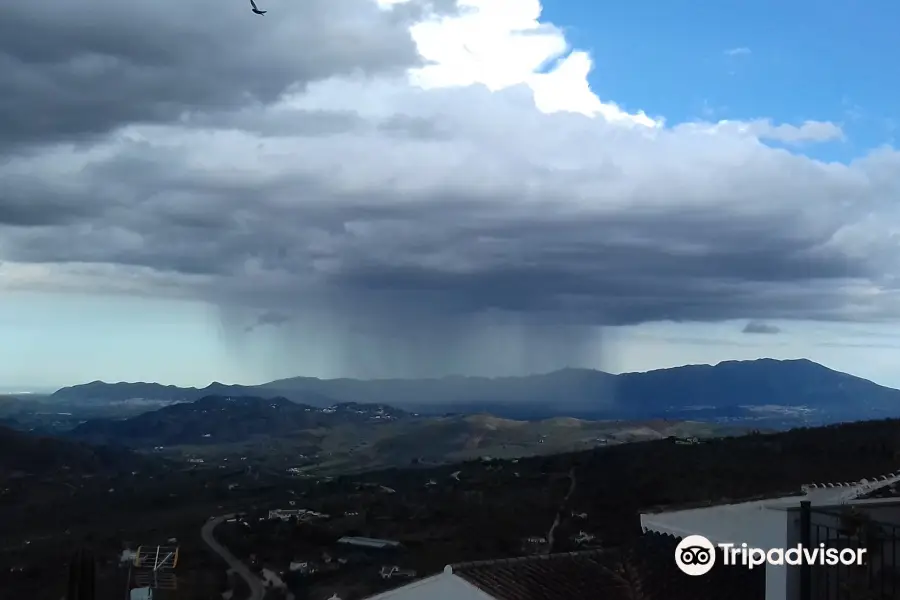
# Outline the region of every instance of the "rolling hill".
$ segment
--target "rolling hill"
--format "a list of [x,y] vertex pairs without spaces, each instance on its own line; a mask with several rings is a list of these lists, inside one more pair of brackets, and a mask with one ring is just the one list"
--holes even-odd
[[136,447],[205,444],[226,444],[246,441],[256,436],[277,437],[292,435],[304,430],[328,429],[343,425],[385,423],[410,417],[404,411],[381,405],[338,404],[330,408],[320,408],[293,402],[284,398],[206,396],[194,402],[174,404],[127,419],[101,419],[89,420],[77,426],[69,433],[69,437],[96,443],[118,443]]
[[[184,387],[154,383],[134,382],[107,383],[100,381],[61,388],[49,396],[52,400],[85,406],[107,406],[119,404],[155,404],[159,406],[184,402],[192,402],[205,397],[217,396],[224,397],[245,397],[262,396],[272,398],[282,396],[273,387],[230,385],[214,382],[204,388]],[[290,400],[319,407],[327,407],[335,404],[336,400],[313,391],[299,390],[290,390]]]
[[340,404],[324,409],[298,404],[282,398],[232,397],[208,396],[192,403],[180,403],[126,419],[87,420],[66,435],[71,438],[92,443],[115,443],[146,451],[152,448],[166,456],[197,459],[219,464],[247,461],[248,465],[263,463],[284,468],[302,466],[317,470],[352,470],[392,466],[437,464],[480,457],[511,458],[584,449],[601,445],[684,436],[709,437],[727,432],[727,428],[701,423],[669,421],[626,422],[558,418],[540,421],[518,421],[487,415],[418,416],[381,405]]
[[36,435],[0,426],[0,476],[18,473],[36,475],[57,475],[62,471],[72,474],[90,474],[131,471],[159,465],[158,461],[134,453],[121,447],[107,446],[93,446],[80,442]]

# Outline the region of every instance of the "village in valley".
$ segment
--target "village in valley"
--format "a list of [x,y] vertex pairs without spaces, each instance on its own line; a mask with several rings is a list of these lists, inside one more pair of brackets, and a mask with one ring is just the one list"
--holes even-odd
[[[451,585],[460,578],[487,591],[498,582],[532,575],[545,583],[562,574],[593,589],[609,589],[610,599],[636,584],[648,589],[668,589],[675,583],[688,594],[727,593],[730,598],[759,600],[766,571],[720,573],[710,578],[685,578],[671,563],[679,507],[733,505],[769,498],[805,496],[826,503],[851,494],[893,504],[898,479],[891,470],[900,451],[893,421],[872,421],[831,427],[701,440],[679,438],[603,447],[583,452],[513,459],[482,458],[452,465],[399,468],[341,476],[318,476],[286,470],[278,474],[246,468],[224,470],[213,464],[191,465],[163,473],[121,473],[113,477],[73,477],[68,485],[55,485],[40,493],[20,479],[7,488],[9,497],[30,494],[34,502],[4,534],[4,544],[19,550],[1,554],[0,585],[39,600],[58,600],[58,590],[79,540],[87,539],[97,565],[97,589],[150,594],[154,600],[284,599],[289,600],[361,600],[403,589],[406,584]],[[64,534],[54,533],[57,521],[71,524]],[[712,527],[714,516],[699,522]]]

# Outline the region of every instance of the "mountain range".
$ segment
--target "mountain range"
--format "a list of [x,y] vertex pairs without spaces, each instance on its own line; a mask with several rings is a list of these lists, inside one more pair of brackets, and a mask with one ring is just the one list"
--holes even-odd
[[900,392],[804,359],[792,360],[763,359],[748,361],[728,361],[713,365],[694,365],[636,373],[613,374],[589,369],[566,369],[538,375],[492,378],[455,376],[432,379],[389,379],[369,380],[298,377],[252,386],[213,384],[204,388],[183,388],[152,383],[105,383],[100,381],[59,389],[49,400],[78,405],[106,405],[134,402],[176,403],[191,402],[207,396],[281,398],[312,407],[325,408],[345,403],[378,404],[426,415],[486,413],[508,419],[537,420],[563,416],[594,420],[690,419],[721,422],[756,421],[767,427],[817,424],[900,415]]
[[[774,430],[900,415],[900,392],[808,361],[760,359],[616,375],[585,369],[565,369],[541,375],[496,378],[466,377],[412,380],[392,379],[377,380],[290,378],[250,387],[215,383],[202,389],[146,383],[94,383],[64,388],[38,402],[5,397],[5,404],[18,410],[6,415],[7,425],[34,433],[49,432],[81,445],[59,446],[38,463],[66,462],[69,451],[82,469],[106,461],[110,451],[102,448],[95,459],[84,443],[127,447],[144,452],[154,450],[172,458],[202,458],[219,465],[245,461],[281,468],[292,467],[341,470],[417,464],[434,464],[486,456],[510,458],[575,450],[607,444],[675,437],[713,437],[762,429]],[[30,444],[32,438],[12,439],[6,448]],[[42,442],[25,453],[41,455]],[[34,422],[52,424],[43,430]]]

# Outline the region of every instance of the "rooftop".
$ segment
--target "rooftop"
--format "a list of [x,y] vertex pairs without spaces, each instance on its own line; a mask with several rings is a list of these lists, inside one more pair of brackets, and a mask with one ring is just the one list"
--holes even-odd
[[852,482],[812,484],[802,486],[798,492],[792,494],[768,495],[738,501],[733,499],[699,505],[670,507],[666,510],[646,512],[641,515],[642,530],[682,537],[695,534],[704,536],[714,543],[746,543],[763,548],[777,547],[781,539],[774,524],[780,521],[776,513],[799,508],[801,501],[809,501],[812,507],[825,508],[850,504],[888,489],[900,480],[900,474],[893,474]]
[[795,489],[793,490],[786,490],[736,497],[726,497],[713,500],[707,500],[655,506],[647,508],[642,511],[643,514],[650,515],[714,507],[730,505],[734,505],[773,500],[794,496],[798,497],[803,493]]
[[894,473],[852,482],[834,482],[805,484],[791,490],[783,489],[757,495],[728,498],[721,498],[717,500],[651,507],[641,512],[646,515],[652,515],[712,507],[764,505],[774,507],[781,505],[796,505],[802,500],[808,500],[814,505],[842,504],[855,499],[893,497],[889,495],[885,496],[886,490],[900,488],[900,471]]
[[764,571],[739,569],[715,570],[706,577],[689,577],[678,570],[673,559],[678,538],[651,533],[641,537],[634,546],[624,550],[595,550],[450,565],[444,570],[465,580],[498,600],[569,600],[573,598],[602,598],[606,600],[629,600],[636,597],[657,597],[675,600],[727,597],[731,600],[759,600],[764,582]]
[[864,495],[860,496],[860,499],[871,499],[894,498],[900,498],[900,484],[895,483],[885,487],[874,490]]
[[401,543],[396,541],[372,538],[352,536],[345,536],[338,539],[338,543],[375,547],[396,547],[401,546]]
[[[547,600],[594,597],[601,591],[608,593],[623,589],[624,582],[617,581],[601,550],[466,563],[449,566],[451,572],[500,600]],[[608,598],[614,598],[614,594],[609,594]]]

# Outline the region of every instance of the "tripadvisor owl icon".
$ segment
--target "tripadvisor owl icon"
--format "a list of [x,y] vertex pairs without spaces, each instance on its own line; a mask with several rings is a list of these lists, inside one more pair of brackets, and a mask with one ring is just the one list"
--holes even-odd
[[705,536],[692,535],[682,539],[675,549],[675,562],[679,569],[686,574],[692,576],[699,576],[708,573],[714,565],[716,560],[716,548]]

